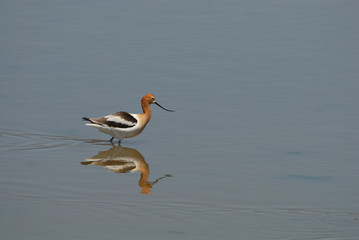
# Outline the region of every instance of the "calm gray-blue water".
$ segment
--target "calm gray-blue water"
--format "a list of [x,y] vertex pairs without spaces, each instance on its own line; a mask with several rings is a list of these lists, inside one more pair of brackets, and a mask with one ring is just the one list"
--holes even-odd
[[[0,154],[0,233],[2,240],[37,239],[216,239],[358,239],[359,235],[359,24],[359,2],[354,0],[254,1],[209,0],[187,1],[129,1],[125,0],[85,1],[45,1],[3,0],[0,4]],[[153,104],[151,120],[142,134],[134,138],[123,140],[121,147],[110,145],[108,136],[83,124],[82,117],[98,117],[119,111],[141,113],[140,98],[147,93],[153,93],[160,104],[177,112],[166,112]]]

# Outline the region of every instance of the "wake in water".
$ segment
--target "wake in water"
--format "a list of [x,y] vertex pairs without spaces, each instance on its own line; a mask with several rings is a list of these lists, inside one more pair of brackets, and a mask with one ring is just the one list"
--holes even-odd
[[55,135],[41,134],[7,130],[0,130],[0,151],[11,150],[28,150],[49,149],[67,147],[71,147],[91,143],[99,145],[111,145],[108,141],[104,140],[88,139],[74,137]]

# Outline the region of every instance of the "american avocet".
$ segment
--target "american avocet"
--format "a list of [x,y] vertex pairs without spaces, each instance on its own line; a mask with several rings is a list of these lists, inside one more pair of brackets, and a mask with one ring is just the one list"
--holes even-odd
[[141,98],[141,104],[143,112],[142,114],[134,114],[126,112],[117,112],[103,117],[97,118],[91,118],[83,117],[83,120],[90,122],[84,125],[97,128],[100,131],[113,137],[109,140],[112,142],[114,138],[119,139],[119,145],[123,138],[129,138],[134,137],[140,134],[144,129],[147,124],[151,118],[151,111],[150,104],[155,104],[167,111],[174,112],[163,107],[156,102],[155,96],[151,94],[147,94]]

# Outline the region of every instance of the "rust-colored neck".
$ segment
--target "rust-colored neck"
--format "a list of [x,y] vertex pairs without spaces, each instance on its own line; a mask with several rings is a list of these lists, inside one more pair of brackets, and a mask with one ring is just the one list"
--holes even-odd
[[143,109],[143,115],[145,118],[145,122],[147,123],[151,118],[151,111],[150,105],[147,100],[146,102],[143,98],[141,101],[142,111]]
[[151,110],[150,105],[146,100],[145,102],[142,98],[141,103],[142,109],[144,114],[151,114]]

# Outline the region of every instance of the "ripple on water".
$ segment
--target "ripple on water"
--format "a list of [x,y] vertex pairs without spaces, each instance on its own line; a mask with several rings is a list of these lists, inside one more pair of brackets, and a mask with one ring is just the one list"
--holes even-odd
[[91,139],[87,139],[72,137],[56,135],[29,133],[17,131],[5,130],[0,130],[0,151],[13,150],[32,150],[51,149],[58,148],[75,146],[84,144],[91,143],[102,145],[103,144],[108,145],[108,141],[99,140]]

